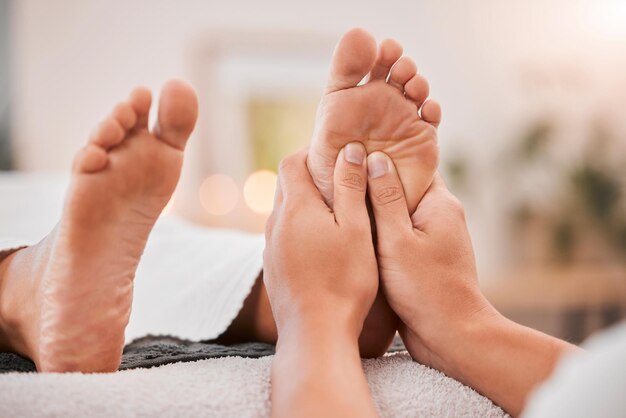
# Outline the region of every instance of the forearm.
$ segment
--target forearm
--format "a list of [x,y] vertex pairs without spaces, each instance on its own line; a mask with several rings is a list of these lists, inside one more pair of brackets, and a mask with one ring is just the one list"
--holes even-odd
[[447,373],[453,377],[472,387],[491,399],[513,416],[520,415],[530,392],[549,377],[560,357],[567,352],[578,350],[575,346],[558,339],[515,323],[499,315],[495,315],[487,321],[474,323],[465,327],[461,334],[461,344],[454,348]]
[[377,415],[362,368],[356,336],[352,336],[336,325],[324,320],[314,323],[299,324],[280,334],[276,354],[272,367],[272,387],[271,391],[272,417],[316,417],[320,416],[331,417],[357,416],[364,417],[373,417]]

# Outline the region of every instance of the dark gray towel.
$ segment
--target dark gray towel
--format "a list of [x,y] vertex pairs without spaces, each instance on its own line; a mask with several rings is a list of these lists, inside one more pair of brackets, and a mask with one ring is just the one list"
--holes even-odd
[[[172,363],[193,361],[212,358],[219,358],[233,356],[252,358],[258,358],[274,354],[275,349],[273,345],[261,343],[246,343],[231,345],[223,345],[212,342],[194,342],[167,336],[148,336],[134,341],[125,347],[119,370],[123,370],[139,368],[148,368]],[[0,373],[19,372],[35,372],[35,366],[31,361],[12,353],[0,353]],[[389,351],[393,352],[405,350],[400,339],[396,337]]]

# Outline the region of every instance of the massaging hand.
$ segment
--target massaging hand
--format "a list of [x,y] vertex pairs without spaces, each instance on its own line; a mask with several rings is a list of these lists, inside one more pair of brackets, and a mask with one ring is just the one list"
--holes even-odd
[[399,331],[408,350],[414,359],[437,369],[475,389],[489,398],[514,416],[520,413],[530,393],[549,376],[560,355],[577,349],[565,342],[512,322],[501,315],[488,302],[479,290],[473,252],[461,204],[447,189],[438,175],[412,215],[408,215],[402,187],[392,161],[381,152],[368,156],[369,194],[376,220],[378,261],[381,283],[389,304],[402,321]]
[[453,328],[462,326],[484,314],[491,312],[490,306],[479,291],[473,251],[461,204],[448,190],[438,174],[413,215],[407,212],[404,193],[393,163],[385,154],[378,152],[368,156],[369,178],[369,194],[376,220],[378,260],[382,286],[390,306],[397,313],[404,325],[399,328],[410,354],[421,363],[437,367],[437,362],[450,346],[458,346]]
[[376,411],[362,368],[359,354],[358,339],[365,319],[376,296],[378,287],[378,274],[365,200],[366,180],[365,149],[361,143],[347,145],[339,154],[334,174],[334,209],[330,211],[312,180],[306,165],[306,152],[300,152],[284,160],[281,164],[274,211],[267,224],[264,260],[264,279],[278,331],[278,343],[272,365],[272,385],[271,394],[272,416],[324,417],[345,416],[376,417]]
[[[378,289],[378,274],[365,199],[367,179],[364,147],[359,142],[347,146],[339,155],[334,176],[334,210],[330,210],[312,181],[306,165],[306,151],[300,152],[284,160],[281,164],[274,211],[267,224],[266,233],[267,243],[264,256],[264,278],[279,333],[291,322],[328,317],[333,324],[347,323],[350,335],[359,336],[365,318],[372,305]],[[346,160],[363,162],[357,164]]]

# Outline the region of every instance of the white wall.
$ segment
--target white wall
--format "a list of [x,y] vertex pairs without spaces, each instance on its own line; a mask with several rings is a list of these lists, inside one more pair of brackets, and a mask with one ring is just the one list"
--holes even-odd
[[159,0],[57,1],[13,0],[13,126],[18,168],[25,170],[66,170],[74,153],[100,118],[135,85],[143,84],[155,89],[169,77],[194,78],[190,66],[190,51],[205,34],[221,30],[260,30],[309,32],[335,36],[353,26],[368,27],[378,38],[395,37],[403,42],[407,53],[414,57],[421,71],[430,79],[432,95],[440,100],[444,109],[444,122],[441,128],[441,144],[444,156],[465,152],[484,165],[477,175],[486,175],[484,188],[469,210],[479,258],[485,268],[496,268],[503,258],[499,219],[498,197],[493,195],[488,166],[497,158],[502,147],[525,117],[543,110],[533,102],[546,99],[523,83],[525,75],[537,71],[558,78],[572,68],[579,68],[584,77],[591,78],[598,73],[611,75],[599,79],[579,102],[589,107],[612,100],[615,107],[626,104],[625,96],[606,93],[616,90],[615,80],[623,82],[624,56],[614,53],[622,50],[625,38],[618,25],[608,26],[615,3],[610,0],[584,3],[563,0],[512,2],[497,0],[475,1],[393,1],[377,2],[324,0],[304,2],[289,0],[169,1]]

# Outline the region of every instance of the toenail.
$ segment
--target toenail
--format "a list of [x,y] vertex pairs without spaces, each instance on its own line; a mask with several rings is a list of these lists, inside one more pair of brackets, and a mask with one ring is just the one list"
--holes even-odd
[[362,165],[365,158],[365,151],[363,146],[359,143],[350,143],[345,146],[344,151],[344,157],[346,161],[358,165]]
[[383,153],[379,152],[375,152],[368,156],[368,176],[371,178],[377,178],[382,176],[389,171],[389,164],[387,155]]

